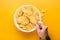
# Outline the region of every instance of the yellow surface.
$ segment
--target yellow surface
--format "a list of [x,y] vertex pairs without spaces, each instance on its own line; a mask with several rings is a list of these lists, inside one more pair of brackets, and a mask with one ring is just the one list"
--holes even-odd
[[16,9],[21,6],[27,4],[34,5],[35,6],[40,10],[43,8],[45,8],[49,10],[44,14],[43,18],[42,18],[44,23],[46,24],[44,25],[47,25],[49,29],[48,32],[49,30],[49,34],[52,40],[60,40],[60,0],[0,0],[0,40],[39,40],[39,38],[36,31],[35,31],[31,33],[25,33],[18,30],[15,26],[13,20],[13,16]]

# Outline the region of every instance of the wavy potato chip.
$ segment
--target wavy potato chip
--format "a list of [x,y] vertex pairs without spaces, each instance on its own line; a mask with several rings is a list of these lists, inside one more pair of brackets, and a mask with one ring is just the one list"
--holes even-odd
[[23,19],[21,24],[25,25],[29,23],[29,20],[24,16],[23,15]]
[[23,18],[21,17],[23,16],[17,18],[17,23],[22,23]]
[[19,17],[23,15],[23,11],[19,11],[16,16],[17,17]]
[[19,17],[17,19],[17,23],[21,23],[21,24],[25,25],[29,23],[29,20],[24,16]]
[[23,29],[27,29],[25,28],[27,27],[21,24],[18,26]]
[[30,21],[32,24],[36,24],[37,21],[34,16],[30,16]]
[[30,22],[27,26],[26,24],[26,30],[30,30],[36,26],[31,23]]
[[26,30],[31,30],[31,26],[29,24],[27,25],[26,26]]
[[24,15],[29,16],[32,14],[32,11],[24,8],[22,10],[24,13]]
[[32,28],[33,28],[35,27],[36,26],[31,23],[27,24]]
[[38,15],[35,15],[35,18],[38,22],[40,20]]

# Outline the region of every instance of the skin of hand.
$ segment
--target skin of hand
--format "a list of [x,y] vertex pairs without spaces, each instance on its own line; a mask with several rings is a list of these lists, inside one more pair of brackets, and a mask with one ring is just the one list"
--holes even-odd
[[43,22],[39,22],[36,24],[37,30],[37,34],[38,32],[39,37],[43,38],[47,36],[48,32],[48,27],[43,24]]

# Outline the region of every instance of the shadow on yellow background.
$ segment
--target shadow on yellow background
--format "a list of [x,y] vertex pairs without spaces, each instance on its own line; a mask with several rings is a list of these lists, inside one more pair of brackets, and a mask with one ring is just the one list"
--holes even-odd
[[15,12],[17,8],[23,5],[28,4],[32,5],[36,7],[40,10],[43,8],[48,9],[48,10],[44,15],[42,19],[42,20],[45,24],[46,25],[48,26],[48,31],[50,36],[52,40],[60,40],[60,0],[0,0],[0,40],[39,40],[39,38],[36,31],[29,33],[25,33],[20,31],[15,27],[13,19],[14,12]]

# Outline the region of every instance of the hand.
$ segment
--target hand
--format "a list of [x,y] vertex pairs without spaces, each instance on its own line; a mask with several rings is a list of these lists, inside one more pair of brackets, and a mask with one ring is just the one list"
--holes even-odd
[[42,23],[44,22],[40,22],[39,24],[39,22],[36,24],[37,30],[39,37],[43,38],[47,36],[48,32],[47,29],[49,28]]

